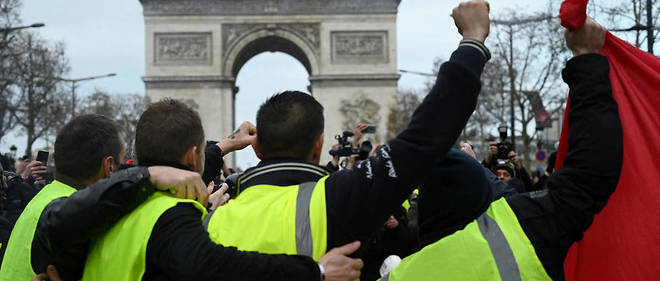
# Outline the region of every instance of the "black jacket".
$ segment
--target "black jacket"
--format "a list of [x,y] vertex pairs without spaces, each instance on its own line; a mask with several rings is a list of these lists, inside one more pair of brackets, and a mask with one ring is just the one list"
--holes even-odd
[[[377,155],[357,164],[354,169],[340,171],[331,175],[326,182],[326,197],[328,232],[328,249],[343,245],[356,240],[367,241],[387,218],[410,194],[415,186],[419,185],[435,164],[439,162],[455,142],[476,106],[480,85],[479,79],[485,63],[482,53],[473,47],[461,46],[441,68],[435,85],[414,114],[409,127],[379,150]],[[257,167],[246,172],[239,181],[241,190],[262,183],[277,185],[290,185],[319,179],[328,172],[322,167],[289,159],[276,159],[261,162]],[[45,209],[49,212],[70,213],[70,217],[88,216],[88,219],[79,219],[75,229],[83,228],[104,229],[100,225],[115,222],[117,217],[129,212],[130,207],[142,202],[145,197],[104,198],[87,194],[79,196],[71,197],[88,206],[76,210],[67,204],[61,204],[56,208],[50,205]],[[188,266],[188,270],[204,270],[218,275],[209,276],[225,280],[246,279],[236,272],[257,264],[262,271],[256,272],[253,267],[250,277],[260,272],[268,273],[269,265],[280,265],[293,272],[297,270],[301,272],[295,279],[313,280],[318,278],[318,269],[314,272],[302,270],[307,267],[282,266],[284,263],[260,263],[237,259],[229,266],[202,269],[191,262],[180,261],[182,266]],[[185,247],[177,247],[162,241],[177,242],[152,234],[149,243],[165,245],[167,257],[188,257],[196,253]],[[52,234],[40,236],[49,245],[57,245],[62,248],[51,250],[61,253],[74,246],[68,238]],[[174,217],[186,214],[185,205],[180,205],[167,211],[159,220],[154,230],[175,222]],[[183,239],[188,236],[195,243],[206,243],[199,240],[201,235],[197,225],[190,224],[177,227],[181,236],[171,235]],[[62,223],[43,216],[39,226],[46,233],[72,231],[61,227]],[[268,276],[270,280],[286,280],[282,270]],[[89,214],[104,213],[108,219],[90,218]],[[98,210],[97,204],[112,205],[116,208]],[[472,195],[455,192],[457,198]],[[292,169],[274,169],[275,165]],[[148,245],[147,253],[149,262],[150,249]],[[63,262],[64,256],[54,262]],[[185,217],[192,218],[194,214],[190,213]],[[200,272],[191,271],[199,277]],[[310,279],[304,278],[306,272]],[[164,275],[172,276],[170,272]]]
[[570,88],[569,136],[568,141],[569,151],[564,161],[564,166],[548,177],[548,190],[510,196],[506,198],[535,249],[545,269],[553,280],[564,280],[563,263],[569,248],[573,243],[580,240],[593,221],[595,215],[600,212],[617,186],[623,162],[623,135],[616,102],[613,98],[609,75],[609,65],[606,57],[595,54],[577,56],[570,60],[563,71],[563,78]]

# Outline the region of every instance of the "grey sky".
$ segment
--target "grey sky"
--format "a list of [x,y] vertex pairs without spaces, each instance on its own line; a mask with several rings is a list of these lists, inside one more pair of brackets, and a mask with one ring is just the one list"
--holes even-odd
[[[144,85],[141,80],[145,69],[144,25],[142,15],[142,8],[138,0],[116,0],[110,1],[88,0],[60,0],[56,1],[24,0],[21,16],[24,23],[43,22],[47,25],[37,31],[48,40],[64,41],[71,68],[70,77],[77,78],[116,72],[118,76],[83,83],[77,90],[80,95],[90,94],[96,88],[113,93],[144,93]],[[461,1],[403,0],[400,5],[397,25],[398,53],[398,64],[400,69],[429,72],[436,57],[447,59],[455,48],[460,38],[450,17],[451,9]],[[292,57],[279,53],[265,53],[257,56],[246,64],[237,78],[240,89],[237,105],[237,120],[253,120],[257,107],[265,98],[275,92],[287,89],[306,90],[308,76],[304,68]],[[491,2],[492,13],[497,13],[505,9],[530,10],[540,9],[545,1],[504,0]],[[399,83],[400,88],[421,88],[427,78],[411,75],[403,75]],[[7,152],[10,145],[15,144],[23,152],[25,145],[24,137],[7,136],[0,142],[0,152]],[[256,158],[247,156],[252,152],[239,154],[239,166],[244,166],[248,163],[256,164]],[[36,148],[43,146],[45,142],[37,142]]]

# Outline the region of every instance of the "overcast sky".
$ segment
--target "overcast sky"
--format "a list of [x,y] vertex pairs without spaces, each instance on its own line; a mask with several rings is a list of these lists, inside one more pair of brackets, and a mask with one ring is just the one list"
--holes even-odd
[[[78,88],[77,93],[83,96],[89,94],[96,88],[112,93],[144,93],[144,85],[141,79],[145,72],[145,40],[142,8],[138,0],[59,0],[55,1],[33,0],[24,0],[21,15],[23,23],[43,22],[47,25],[37,31],[48,40],[64,42],[71,67],[70,78],[78,78],[115,72],[118,76],[86,82]],[[460,38],[450,17],[451,10],[461,1],[455,0],[432,1],[424,0],[403,0],[400,5],[397,23],[398,53],[399,69],[431,72],[433,60],[437,57],[447,59],[456,47]],[[309,83],[307,71],[294,58],[282,53],[263,53],[256,56],[245,65],[237,77],[237,84],[240,88],[237,103],[237,120],[249,120],[254,122],[257,107],[265,98],[275,92],[287,89],[305,90]],[[498,13],[505,9],[532,10],[542,9],[543,1],[507,0],[491,0],[492,13]],[[421,88],[427,78],[404,74],[399,82],[399,88]],[[7,136],[0,142],[0,152],[6,152],[13,143],[23,152],[25,145],[25,137]],[[239,155],[239,166],[256,165],[256,159],[249,152]],[[39,142],[34,148],[42,147],[45,142]]]

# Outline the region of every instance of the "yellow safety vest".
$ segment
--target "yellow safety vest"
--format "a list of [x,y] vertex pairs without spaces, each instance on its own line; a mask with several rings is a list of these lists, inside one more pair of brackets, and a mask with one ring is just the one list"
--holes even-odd
[[31,262],[31,248],[39,219],[46,206],[52,201],[58,198],[67,197],[76,192],[76,189],[56,180],[46,186],[29,202],[24,210],[19,217],[11,233],[0,270],[0,281],[31,280],[36,274],[33,270]]
[[84,272],[82,280],[100,281],[104,280],[113,281],[117,280],[128,281],[134,281],[141,280],[146,268],[146,253],[147,245],[153,229],[158,219],[164,212],[180,203],[191,203],[202,212],[201,221],[206,215],[206,209],[196,201],[184,199],[179,199],[157,191],[131,213],[125,216],[106,233],[94,240],[86,261]]
[[465,281],[487,280],[500,281],[512,281],[551,280],[537,256],[534,248],[519,223],[514,213],[504,198],[502,198],[492,203],[486,212],[463,229],[436,242],[425,247],[418,252],[406,258],[391,272],[380,279],[382,281],[419,280],[442,280]]
[[234,246],[243,251],[255,251],[268,254],[297,254],[311,257],[317,261],[325,254],[327,246],[327,224],[325,190],[325,183],[327,176],[318,181],[289,186],[260,185],[252,186],[241,193],[238,197],[227,204],[219,208],[207,218],[207,227],[211,241],[226,246]]

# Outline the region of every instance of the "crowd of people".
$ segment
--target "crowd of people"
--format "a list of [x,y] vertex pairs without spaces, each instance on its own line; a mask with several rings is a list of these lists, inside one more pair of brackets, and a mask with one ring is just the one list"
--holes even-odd
[[[135,133],[136,159],[125,159],[126,146],[117,124],[102,115],[84,115],[74,118],[59,131],[54,146],[54,180],[47,179],[44,163],[24,158],[2,172],[0,280],[438,280],[564,280],[563,263],[570,244],[579,240],[616,187],[622,163],[622,136],[616,101],[612,100],[607,58],[597,55],[605,39],[605,29],[590,19],[580,30],[566,33],[566,43],[575,55],[567,63],[562,75],[569,88],[571,101],[569,151],[562,168],[530,176],[514,150],[504,153],[498,143],[490,143],[484,160],[480,164],[470,143],[452,149],[476,106],[482,71],[491,54],[484,43],[490,31],[489,4],[482,0],[461,3],[451,14],[463,38],[449,60],[441,67],[434,87],[416,110],[407,129],[388,142],[375,146],[360,139],[371,127],[360,123],[331,149],[332,161],[320,167],[324,136],[324,107],[311,96],[294,90],[275,94],[260,106],[255,125],[245,121],[228,138],[207,142],[198,113],[178,100],[166,99],[150,104],[140,118]],[[223,162],[223,156],[251,146],[262,162],[244,172],[231,169]]]

